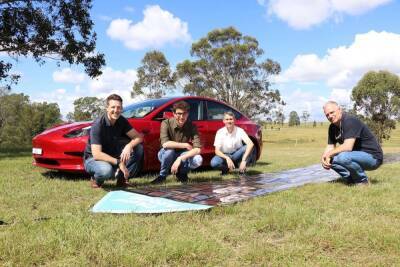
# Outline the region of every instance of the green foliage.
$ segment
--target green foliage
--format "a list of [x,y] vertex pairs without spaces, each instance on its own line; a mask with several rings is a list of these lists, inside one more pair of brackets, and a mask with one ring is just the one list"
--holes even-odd
[[73,104],[74,104],[74,112],[71,112],[67,114],[67,119],[70,121],[84,121],[93,120],[98,117],[104,112],[105,106],[105,101],[104,99],[100,99],[96,97],[83,97],[76,99]]
[[354,110],[358,111],[361,114],[363,119],[375,134],[379,142],[381,143],[383,139],[389,139],[390,137],[391,130],[395,128],[395,118],[400,116],[400,80],[398,76],[387,71],[371,72],[366,73],[353,89],[352,94],[352,99],[354,102]]
[[[90,77],[95,77],[101,74],[100,68],[105,65],[104,54],[95,54],[96,35],[93,29],[93,23],[90,17],[91,0],[48,0],[44,1],[40,0],[28,0],[24,1],[0,1],[0,51],[8,54],[13,58],[32,56],[38,63],[43,64],[45,58],[51,58],[59,61],[65,61],[71,64],[83,64],[86,72]],[[19,78],[18,75],[12,75],[8,74],[13,64],[0,60],[0,81],[5,82],[7,88]]]
[[147,52],[142,60],[142,66],[139,67],[137,71],[138,75],[138,80],[134,83],[132,92],[131,93],[132,98],[136,96],[143,95],[147,98],[159,98],[165,96],[167,92],[173,88],[175,84],[175,76],[171,72],[170,66],[163,53],[159,51],[151,51]]
[[299,126],[300,124],[300,119],[297,112],[295,111],[291,111],[289,115],[289,121],[288,123],[289,127],[295,126]]
[[20,148],[30,146],[32,137],[53,125],[61,122],[60,117],[60,111],[58,105],[54,103],[30,103],[29,97],[23,94],[11,94],[9,95],[4,95],[0,97],[0,147],[15,148]]
[[303,111],[301,117],[302,121],[303,119],[304,125],[306,125],[310,117],[310,113],[307,111]]
[[268,59],[259,63],[256,62],[263,55],[263,51],[258,45],[258,41],[254,38],[249,36],[245,36],[232,27],[214,30],[208,33],[207,36],[192,44],[191,55],[198,59],[194,61],[186,60],[177,65],[177,75],[182,82],[184,93],[195,95],[212,97],[226,102],[240,110],[250,117],[254,118],[259,115],[268,115],[270,111],[280,104],[284,104],[280,97],[279,90],[271,90],[270,76],[279,74],[281,69],[279,63],[272,60]]

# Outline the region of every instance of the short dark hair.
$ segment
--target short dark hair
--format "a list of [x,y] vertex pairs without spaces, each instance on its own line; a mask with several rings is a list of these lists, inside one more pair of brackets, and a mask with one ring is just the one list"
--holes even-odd
[[228,111],[224,112],[224,118],[227,114],[227,116],[230,116],[234,118],[234,120],[235,118],[236,120],[235,115],[232,111]]
[[184,101],[179,101],[175,103],[174,102],[172,109],[174,113],[178,109],[184,110],[185,112],[189,111],[190,107],[188,103]]
[[106,99],[106,104],[108,107],[109,101],[114,100],[121,102],[122,105],[123,101],[121,97],[118,95],[116,94],[113,94],[109,95]]

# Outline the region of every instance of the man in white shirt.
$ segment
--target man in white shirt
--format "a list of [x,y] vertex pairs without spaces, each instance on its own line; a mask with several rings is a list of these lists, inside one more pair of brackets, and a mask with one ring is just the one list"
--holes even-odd
[[220,169],[223,175],[228,173],[229,169],[231,171],[237,167],[239,167],[239,173],[244,173],[247,165],[255,162],[255,150],[253,150],[254,144],[242,128],[235,126],[235,117],[233,113],[229,111],[224,113],[223,123],[226,125],[217,131],[214,142],[215,152],[216,155],[211,159],[211,167],[215,169]]

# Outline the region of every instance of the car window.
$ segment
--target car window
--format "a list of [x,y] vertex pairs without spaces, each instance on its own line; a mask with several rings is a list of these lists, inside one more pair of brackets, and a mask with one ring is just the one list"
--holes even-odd
[[[190,105],[189,120],[194,121],[196,121],[203,120],[204,116],[204,114],[203,101],[196,99],[188,99],[183,101],[187,102]],[[153,118],[157,120],[160,119],[162,119],[164,111],[165,112],[172,112],[172,108],[173,104],[171,104],[160,112]]]
[[240,113],[226,105],[212,101],[207,101],[207,119],[210,120],[222,120],[225,112],[231,111],[232,112],[235,114],[235,118],[237,119],[241,118],[242,115]]
[[164,98],[160,99],[148,100],[132,104],[124,108],[122,115],[126,118],[142,118],[158,107],[171,100],[167,98]]

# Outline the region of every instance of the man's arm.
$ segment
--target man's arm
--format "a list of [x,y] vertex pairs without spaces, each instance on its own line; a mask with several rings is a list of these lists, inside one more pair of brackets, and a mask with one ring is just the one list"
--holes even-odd
[[339,145],[340,146],[335,146],[331,144],[328,144],[323,154],[321,159],[322,165],[325,169],[329,169],[331,166],[331,159],[336,155],[342,152],[346,152],[354,150],[353,149],[356,138],[349,138],[344,140],[343,144]]
[[241,161],[239,168],[239,171],[245,171],[247,163],[247,159],[251,152],[254,146],[253,142],[251,140],[246,133],[244,137],[243,135],[243,141],[246,145],[246,149]]
[[111,163],[112,165],[116,165],[117,163],[117,159],[107,154],[102,151],[102,145],[96,144],[91,144],[91,147],[93,158],[98,161],[105,161]]

